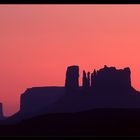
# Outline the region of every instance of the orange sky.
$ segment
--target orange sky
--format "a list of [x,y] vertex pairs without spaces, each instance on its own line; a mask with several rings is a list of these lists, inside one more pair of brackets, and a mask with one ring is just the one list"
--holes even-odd
[[37,86],[64,85],[66,67],[70,65],[80,65],[80,77],[83,69],[90,70],[102,68],[105,64],[109,66],[115,66],[118,68],[123,68],[128,66],[131,68],[131,72],[132,85],[138,90],[140,90],[140,66],[139,62],[140,56],[140,5],[0,5],[0,94],[0,100],[4,105],[4,115],[11,115],[19,109],[19,102],[20,94],[24,92],[28,87]]

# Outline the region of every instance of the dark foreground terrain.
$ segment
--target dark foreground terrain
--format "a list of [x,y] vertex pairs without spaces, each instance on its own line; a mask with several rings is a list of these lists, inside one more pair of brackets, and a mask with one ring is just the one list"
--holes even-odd
[[36,117],[26,120],[14,125],[0,125],[0,136],[140,136],[140,109],[96,109],[88,111],[70,114],[49,114]]

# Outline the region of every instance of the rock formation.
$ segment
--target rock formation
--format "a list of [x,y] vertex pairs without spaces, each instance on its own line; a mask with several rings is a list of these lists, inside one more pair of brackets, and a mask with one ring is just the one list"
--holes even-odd
[[86,76],[86,72],[84,70],[83,72],[82,85],[83,89],[88,89],[90,86],[90,73],[89,71]]
[[77,66],[69,66],[67,69],[66,73],[66,77],[65,84],[66,91],[74,91],[78,89],[79,87],[79,67]]
[[3,111],[3,107],[1,102],[0,104],[0,120],[4,119]]
[[[86,73],[87,72],[83,71],[83,80],[82,87],[79,86],[79,67],[77,66],[69,66],[67,69],[66,74],[65,87],[36,87],[28,89],[21,96],[21,101],[20,112],[24,115],[22,116],[27,116],[27,114],[31,114],[33,116],[37,114],[46,113],[56,113],[77,112],[87,110],[95,108],[132,108],[130,107],[136,108],[134,107],[140,108],[140,96],[139,92],[134,89],[131,85],[131,80],[130,75],[131,73],[129,68],[119,69],[114,68],[116,67],[110,67],[104,66],[104,68],[98,70],[94,70],[90,77],[90,72]],[[67,92],[69,93],[71,94],[67,94]],[[2,110],[1,113],[2,115]]]
[[118,70],[114,67],[110,67],[104,66],[105,67],[101,69],[96,72],[96,71],[93,72],[91,78],[91,87],[94,88],[98,89],[107,90],[107,89],[110,90],[110,89],[114,90],[121,89],[119,88],[123,89],[131,87],[130,69],[129,68],[119,69]]
[[91,88],[93,88],[94,87],[96,82],[95,83],[97,73],[95,69],[92,74],[91,72]]
[[25,114],[30,116],[31,115],[38,114],[39,112],[39,114],[43,111],[44,113],[43,108],[44,108],[53,103],[63,96],[64,94],[64,87],[32,87],[34,88],[29,88],[21,95],[20,104],[20,112],[21,114],[25,115]]

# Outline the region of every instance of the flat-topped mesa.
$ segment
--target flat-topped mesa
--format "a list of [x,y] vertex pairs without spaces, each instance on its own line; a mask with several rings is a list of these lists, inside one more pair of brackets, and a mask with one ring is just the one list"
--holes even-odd
[[28,88],[25,92],[21,94],[20,101],[20,113],[28,115],[31,114],[40,113],[40,110],[44,111],[42,109],[55,102],[59,99],[64,95],[64,87],[31,87],[33,88]]
[[104,68],[101,69],[96,72],[96,71],[93,72],[91,76],[91,81],[93,89],[94,88],[102,88],[111,89],[126,88],[131,87],[131,80],[130,76],[131,72],[130,73],[130,68],[118,69],[118,70],[114,67],[107,67],[105,64]]
[[72,65],[74,66],[70,66],[67,68],[66,75],[65,85],[66,91],[74,91],[78,89],[79,87],[79,66]]

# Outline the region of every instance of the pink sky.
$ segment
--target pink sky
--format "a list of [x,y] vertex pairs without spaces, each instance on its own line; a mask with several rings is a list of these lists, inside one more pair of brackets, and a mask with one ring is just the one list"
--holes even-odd
[[140,62],[139,64],[140,56],[140,5],[0,5],[0,78],[0,102],[2,102],[4,106],[4,115],[11,115],[19,110],[20,94],[30,87],[37,86],[64,85],[66,67],[70,65],[80,65],[80,77],[83,69],[91,71],[95,68],[97,69],[102,68],[105,64],[109,66],[115,66],[118,68],[123,68],[128,66],[131,68],[131,72],[132,85],[138,90],[140,90]]

